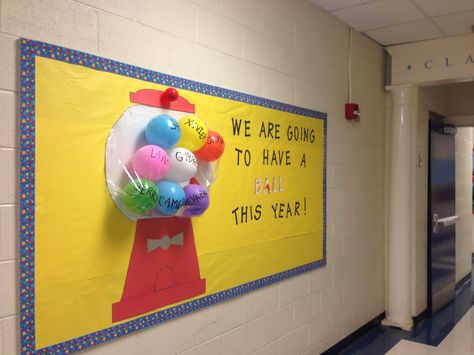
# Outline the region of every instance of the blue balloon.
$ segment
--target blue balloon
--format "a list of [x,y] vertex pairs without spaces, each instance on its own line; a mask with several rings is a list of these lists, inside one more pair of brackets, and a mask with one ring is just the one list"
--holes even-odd
[[164,149],[168,149],[174,146],[179,141],[180,137],[180,128],[176,119],[171,116],[166,114],[162,114],[154,117],[150,120],[145,129],[145,136],[148,144],[156,145]]
[[159,196],[157,206],[158,211],[163,214],[169,216],[174,215],[180,208],[184,206],[185,200],[185,193],[182,187],[178,184],[174,182],[170,181],[162,180],[157,185],[159,192]]

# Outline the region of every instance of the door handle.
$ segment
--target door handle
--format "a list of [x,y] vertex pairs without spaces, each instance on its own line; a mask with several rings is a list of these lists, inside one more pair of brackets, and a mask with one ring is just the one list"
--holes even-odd
[[453,225],[458,221],[460,220],[460,216],[456,215],[439,219],[437,213],[433,214],[432,219],[433,233],[437,233],[438,229],[438,226],[441,225],[442,227],[446,227],[452,225]]

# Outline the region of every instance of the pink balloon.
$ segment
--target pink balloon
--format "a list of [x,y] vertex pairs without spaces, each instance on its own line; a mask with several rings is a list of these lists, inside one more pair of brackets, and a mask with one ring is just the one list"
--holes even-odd
[[161,179],[167,174],[169,167],[169,158],[165,150],[158,146],[152,145],[146,145],[136,151],[131,160],[132,167],[134,171],[138,176],[140,178],[151,180],[156,182]]

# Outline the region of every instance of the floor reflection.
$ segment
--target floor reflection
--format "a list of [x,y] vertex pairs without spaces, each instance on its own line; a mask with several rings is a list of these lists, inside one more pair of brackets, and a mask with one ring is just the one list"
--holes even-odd
[[[341,353],[345,355],[354,354],[362,355],[367,354],[373,355],[380,354],[384,354],[404,339],[409,342],[403,342],[400,354],[407,353],[407,347],[417,348],[417,354],[421,348],[415,344],[409,345],[413,342],[438,347],[445,339],[450,343],[451,339],[446,338],[462,318],[464,323],[466,323],[471,336],[463,339],[469,341],[472,337],[472,327],[474,316],[474,312],[470,312],[470,316],[464,319],[463,318],[471,308],[474,298],[474,285],[469,280],[457,290],[455,300],[432,317],[427,317],[418,323],[413,331],[406,331],[394,328],[379,326],[352,344]],[[441,347],[437,350],[428,350],[433,348],[427,347],[427,354],[435,353],[441,355]],[[449,348],[452,349],[453,344],[442,343],[443,352]],[[390,354],[399,353],[390,351]],[[466,346],[473,347],[470,343]],[[459,338],[454,336],[453,339]]]

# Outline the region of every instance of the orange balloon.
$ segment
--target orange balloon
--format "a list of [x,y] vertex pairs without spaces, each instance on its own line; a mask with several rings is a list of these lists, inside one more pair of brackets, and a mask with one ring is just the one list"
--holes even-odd
[[207,136],[206,141],[202,148],[195,152],[195,156],[199,159],[206,161],[214,161],[220,158],[224,151],[225,143],[222,137],[219,133],[215,131],[209,130]]

